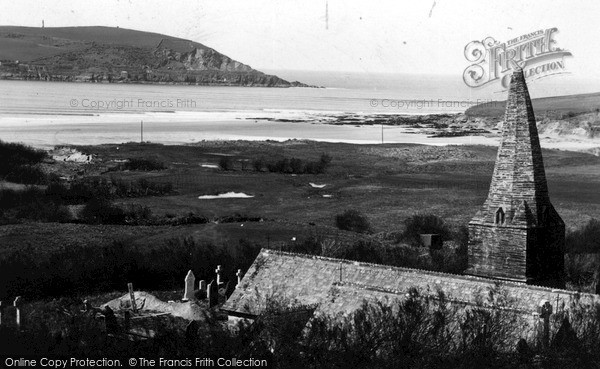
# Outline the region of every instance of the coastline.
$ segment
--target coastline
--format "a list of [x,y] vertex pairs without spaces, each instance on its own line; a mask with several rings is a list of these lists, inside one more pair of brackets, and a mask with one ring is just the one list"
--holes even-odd
[[[169,145],[196,144],[203,141],[275,141],[302,140],[359,144],[395,144],[407,143],[436,146],[459,145],[476,145],[497,146],[499,139],[499,129],[483,129],[483,120],[468,121],[463,114],[437,114],[411,115],[373,114],[269,109],[260,111],[199,111],[105,113],[80,115],[48,114],[33,113],[29,114],[0,113],[0,139],[12,142],[21,142],[32,146],[46,149],[66,145],[94,145],[133,142],[140,142],[141,124],[143,120],[144,141]],[[589,152],[600,147],[600,140],[571,136],[555,137],[540,135],[542,148]],[[481,129],[477,132],[471,133],[464,130]]]

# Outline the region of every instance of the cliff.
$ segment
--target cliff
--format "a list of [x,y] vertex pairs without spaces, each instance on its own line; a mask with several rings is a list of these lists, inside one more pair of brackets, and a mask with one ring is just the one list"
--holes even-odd
[[0,79],[44,80],[55,81],[154,83],[174,83],[208,85],[281,87],[314,87],[298,82],[289,82],[274,75],[265,74],[200,43],[159,34],[109,27],[77,27],[43,28],[3,26],[0,29]]

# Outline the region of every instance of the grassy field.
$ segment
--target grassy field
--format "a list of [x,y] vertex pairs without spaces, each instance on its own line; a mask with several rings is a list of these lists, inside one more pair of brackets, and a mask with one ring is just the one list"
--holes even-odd
[[[141,203],[151,208],[155,214],[175,215],[191,212],[211,217],[230,215],[236,213],[294,224],[305,225],[311,222],[330,227],[334,226],[334,216],[348,208],[355,208],[367,215],[376,232],[390,232],[399,230],[401,222],[410,215],[421,212],[437,214],[453,225],[466,224],[485,200],[496,154],[496,148],[481,146],[439,147],[402,144],[390,145],[359,145],[290,141],[285,143],[215,142],[183,147],[132,144],[119,146],[81,147],[82,151],[98,154],[104,161],[119,160],[129,157],[150,156],[167,164],[169,170],[150,172],[111,172],[110,175],[128,179],[148,178],[157,181],[171,181],[178,193],[171,196],[151,197],[127,200],[122,203]],[[597,189],[600,182],[600,158],[589,154],[548,150],[543,152],[552,201],[569,227],[578,227],[590,218],[600,216],[600,193]],[[294,175],[275,173],[257,172],[247,163],[243,171],[242,162],[262,157],[266,159],[288,157],[316,160],[324,151],[334,158],[326,174],[314,175]],[[231,191],[249,193],[255,198],[239,199],[198,200],[199,195],[222,193]],[[229,155],[235,163],[233,172],[201,166],[216,165],[224,155]],[[325,188],[313,188],[310,184],[326,184]]]
[[[94,268],[93,262],[85,260],[85,256],[101,255],[104,265],[123,251],[111,251],[115,241],[127,246],[128,254],[143,258],[150,267],[146,273],[162,269],[160,260],[153,260],[153,253],[167,259],[169,247],[186,247],[184,240],[192,240],[197,248],[195,259],[208,262],[197,274],[210,276],[218,255],[202,256],[203,250],[221,250],[229,261],[224,267],[232,276],[241,264],[248,263],[245,246],[279,248],[320,238],[348,246],[359,240],[395,240],[393,235],[403,231],[403,221],[414,214],[436,214],[455,230],[467,224],[486,198],[497,148],[482,146],[456,146],[440,147],[403,144],[369,145],[291,141],[281,143],[236,141],[232,142],[205,142],[191,146],[166,146],[154,144],[130,144],[77,147],[82,152],[93,155],[92,164],[73,163],[83,175],[134,181],[145,179],[155,182],[172,183],[175,191],[168,195],[116,198],[113,202],[124,207],[133,204],[147,206],[155,219],[165,220],[194,215],[214,220],[204,224],[166,225],[102,225],[67,223],[43,223],[29,222],[0,226],[0,262],[8,262],[19,255],[30,255],[18,261],[27,264],[32,257],[37,262],[45,262],[51,273],[51,261],[62,255],[81,255],[72,268]],[[569,229],[579,229],[592,218],[600,219],[600,158],[586,153],[543,150],[551,200]],[[305,162],[318,160],[324,152],[333,158],[324,174],[286,174],[254,170],[252,162],[261,157],[269,163],[284,158],[300,158]],[[336,229],[335,216],[349,209],[356,209],[367,217],[374,234],[366,235]],[[130,158],[144,158],[163,163],[167,169],[150,171],[113,170]],[[227,192],[242,192],[254,197],[202,200],[197,197]],[[169,275],[171,281],[182,279],[189,267],[188,262],[180,259],[186,251],[179,250],[174,262],[181,264],[181,276]],[[224,171],[215,167],[224,156],[232,160],[233,170]],[[75,169],[62,162],[54,164],[45,163],[46,169],[68,170],[71,174]],[[134,271],[139,267],[127,262],[123,267]],[[60,276],[70,275],[68,270],[61,265]],[[236,216],[241,220],[224,220]]]

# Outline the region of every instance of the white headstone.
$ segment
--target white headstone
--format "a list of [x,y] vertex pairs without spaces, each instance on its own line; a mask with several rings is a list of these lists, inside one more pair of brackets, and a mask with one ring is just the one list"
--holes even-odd
[[216,270],[215,270],[217,277],[216,279],[217,287],[221,285],[223,282],[221,280],[221,274],[222,270],[221,265],[218,265]]
[[209,303],[209,307],[213,307],[213,306],[217,305],[218,299],[218,288],[216,287],[216,283],[214,280],[208,284],[207,289],[207,299]]
[[237,269],[239,270],[236,273],[237,279],[237,283],[236,288],[241,282],[241,280],[243,276],[241,269]]
[[195,277],[192,271],[193,270],[189,270],[185,278],[185,289],[184,293],[183,300],[186,301],[193,299],[194,297]]
[[21,323],[21,297],[19,296],[17,296],[14,301],[13,304],[16,310],[16,324],[20,329]]

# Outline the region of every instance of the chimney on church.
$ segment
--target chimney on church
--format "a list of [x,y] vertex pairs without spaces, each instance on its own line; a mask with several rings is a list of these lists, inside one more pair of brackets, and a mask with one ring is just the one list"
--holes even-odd
[[515,70],[512,74],[508,95],[501,139],[488,196],[485,202],[469,224],[468,274],[491,278],[510,280],[553,287],[564,287],[564,255],[565,227],[564,223],[550,202],[541,150],[534,113],[524,75],[522,70]]

